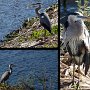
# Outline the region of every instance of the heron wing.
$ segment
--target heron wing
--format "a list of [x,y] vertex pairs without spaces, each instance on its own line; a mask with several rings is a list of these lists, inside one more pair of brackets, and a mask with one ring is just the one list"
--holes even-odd
[[81,60],[83,64],[84,62],[85,70],[85,76],[87,73],[89,68],[90,62],[89,57],[90,59],[90,36],[88,30],[89,29],[87,29],[85,24],[83,24],[82,28],[78,29],[80,28],[74,28],[76,27],[72,28],[72,26],[68,26],[70,25],[66,22],[66,27],[64,24],[65,29],[63,35],[64,46],[68,47],[69,46],[68,50],[69,52],[70,53],[75,55],[76,56],[81,57],[76,61],[80,61]]
[[84,61],[85,70],[85,74],[86,76],[89,69],[90,63],[90,59],[89,61],[90,57],[90,53],[86,52],[83,59]]
[[7,71],[1,76],[1,80],[0,81],[3,82],[3,81],[8,79],[10,74],[10,73],[11,72]]
[[84,32],[86,39],[85,37],[84,42],[86,49],[86,50],[83,60],[84,58],[85,70],[85,75],[86,75],[89,69],[90,63],[90,59],[89,61],[90,57],[90,38],[89,33],[86,29]]
[[49,17],[46,13],[41,13],[40,16],[40,21],[41,25],[51,33],[51,25]]
[[90,36],[88,31],[86,30],[84,30],[85,37],[84,40],[85,45],[87,48],[90,53]]

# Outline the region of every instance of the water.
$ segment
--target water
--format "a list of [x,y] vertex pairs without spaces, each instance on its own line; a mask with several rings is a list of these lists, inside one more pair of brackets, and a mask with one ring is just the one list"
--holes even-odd
[[[13,84],[13,85],[17,84],[17,83],[20,79],[25,78],[25,80],[29,78],[30,75],[34,77],[35,79],[37,75],[38,76],[41,76],[39,77],[43,76],[43,72],[44,73],[48,80],[48,82],[47,82],[50,87],[50,79],[51,77],[53,89],[51,90],[58,90],[58,51],[56,50],[0,50],[0,77],[4,71],[5,72],[8,68],[8,66],[11,62],[12,63],[16,65],[16,67],[13,67],[13,72],[8,81],[9,84]],[[35,81],[35,87],[38,88],[39,88],[38,90],[43,90],[41,89],[40,88],[42,88],[40,84],[39,85],[37,81]]]
[[60,8],[60,12],[61,16],[60,19],[60,23],[64,24],[68,17],[68,15],[67,14],[71,12],[77,12],[78,10],[77,3],[71,3],[67,4],[67,5],[66,9],[67,7],[67,12],[64,11],[64,8],[62,4],[61,4]]
[[[78,11],[78,9],[77,5],[73,4],[74,5],[67,5],[67,11],[72,12]],[[63,12],[64,10],[64,8],[61,4],[60,12]]]
[[[49,6],[57,2],[57,0],[0,0],[0,40],[3,40],[6,34],[8,34],[12,31],[17,29],[21,26],[23,21],[28,18],[30,18],[36,16],[34,9],[35,8],[30,7],[30,6],[32,3],[41,2],[43,5],[41,11],[43,11]],[[29,6],[29,9],[28,7]]]

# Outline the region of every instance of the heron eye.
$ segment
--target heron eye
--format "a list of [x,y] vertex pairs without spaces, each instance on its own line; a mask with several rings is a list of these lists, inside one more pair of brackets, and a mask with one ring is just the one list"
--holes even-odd
[[76,20],[75,23],[77,22]]

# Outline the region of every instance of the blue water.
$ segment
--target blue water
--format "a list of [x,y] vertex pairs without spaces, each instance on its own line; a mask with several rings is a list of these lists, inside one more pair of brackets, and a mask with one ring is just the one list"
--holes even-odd
[[[78,11],[77,3],[71,3],[67,4],[67,8],[66,6],[67,10],[67,11],[72,12]],[[62,4],[61,4],[60,8],[60,12],[63,12],[64,10],[64,8]]]
[[3,40],[6,34],[8,34],[12,31],[17,29],[20,28],[20,27],[25,19],[30,18],[36,16],[34,9],[34,8],[31,7],[32,2],[33,3],[40,2],[43,4],[41,11],[43,11],[49,6],[57,2],[57,0],[0,0],[0,40]]
[[[67,11],[73,12],[78,11],[78,9],[76,5],[72,6],[74,5],[67,5]],[[61,5],[60,12],[63,12],[64,11],[64,7],[62,6]]]
[[[13,71],[12,74],[7,82],[10,84],[13,84],[14,85],[18,83],[19,81],[19,80],[23,79],[25,80],[29,78],[30,76],[34,76],[32,77],[37,78],[37,76],[42,77],[44,72],[45,77],[47,77],[48,81],[47,80],[48,87],[50,87],[50,83],[51,83],[53,88],[51,89],[54,90],[58,90],[58,51],[56,50],[0,50],[0,77],[4,71],[8,70],[8,65],[11,64],[11,63],[16,65],[17,66],[13,67]],[[35,83],[35,87],[39,89],[35,89],[37,90],[43,90],[41,85],[36,79]],[[50,80],[51,77],[51,81]],[[52,83],[50,82],[52,81]]]

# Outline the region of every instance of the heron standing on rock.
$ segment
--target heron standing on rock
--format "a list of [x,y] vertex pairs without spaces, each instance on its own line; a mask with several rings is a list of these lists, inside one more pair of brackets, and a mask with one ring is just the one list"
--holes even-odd
[[38,16],[40,20],[40,24],[44,27],[45,31],[45,36],[46,34],[46,30],[50,31],[48,32],[51,33],[51,25],[49,16],[45,13],[46,12],[40,13],[39,11],[41,8],[41,3],[35,3],[37,4],[33,4],[33,6],[37,6],[38,4],[38,6],[35,10],[35,11]]
[[89,69],[90,61],[90,36],[87,28],[85,24],[84,25],[84,20],[88,19],[89,21],[90,19],[89,17],[86,17],[81,14],[82,13],[77,12],[73,13],[70,13],[68,16],[68,18],[64,25],[64,29],[65,27],[63,34],[63,42],[66,48],[70,55],[73,59],[73,85],[74,83],[74,78],[75,64],[79,65],[78,66],[78,71],[80,71],[80,65],[83,64],[84,64],[85,70],[85,74],[86,76]]
[[2,84],[4,81],[4,84],[6,80],[10,78],[9,77],[12,73],[12,67],[15,65],[11,64],[9,66],[9,71],[8,69],[5,73],[4,71],[4,74],[2,74],[0,81]]

